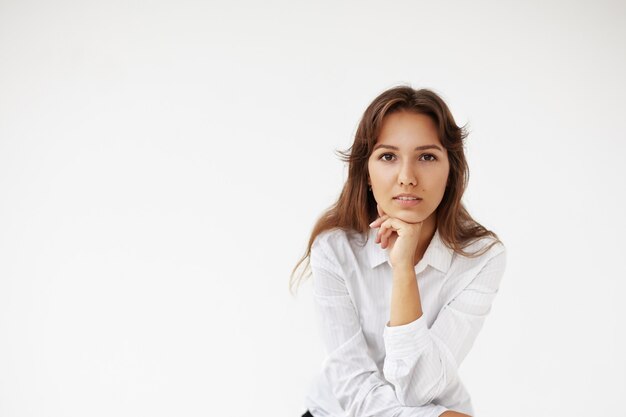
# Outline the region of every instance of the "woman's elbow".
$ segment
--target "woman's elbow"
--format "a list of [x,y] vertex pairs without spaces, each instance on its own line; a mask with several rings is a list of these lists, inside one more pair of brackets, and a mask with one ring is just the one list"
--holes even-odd
[[413,407],[417,407],[424,406],[430,404],[434,400],[435,396],[434,390],[427,391],[419,389],[406,390],[404,389],[398,389],[396,386],[396,396],[399,402],[402,406]]
[[424,406],[432,402],[435,398],[441,394],[442,390],[446,385],[445,375],[441,375],[437,378],[428,380],[423,379],[419,380],[415,380],[415,373],[411,375],[406,375],[405,378],[392,378],[388,380],[394,388],[399,403],[404,406],[415,407]]

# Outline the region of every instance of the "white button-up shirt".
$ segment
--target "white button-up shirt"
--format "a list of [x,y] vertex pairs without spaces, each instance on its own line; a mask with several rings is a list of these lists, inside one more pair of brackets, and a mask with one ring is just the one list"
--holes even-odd
[[[392,271],[387,250],[375,243],[376,229],[370,230],[369,239],[357,233],[334,229],[317,235],[311,250],[310,260],[317,321],[327,356],[305,399],[305,405],[315,417],[437,417],[448,409],[474,415],[469,394],[458,377],[457,370],[473,344],[491,307],[505,269],[506,257],[505,247],[498,242],[481,256],[474,258],[459,255],[445,245],[436,231],[423,257],[415,267],[423,313],[417,320],[404,325],[389,327],[392,280]],[[464,249],[470,253],[493,242],[492,238],[483,238]]]

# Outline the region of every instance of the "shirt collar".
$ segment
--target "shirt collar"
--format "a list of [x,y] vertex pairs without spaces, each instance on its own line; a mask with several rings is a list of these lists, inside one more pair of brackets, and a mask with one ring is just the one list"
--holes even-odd
[[[437,228],[425,253],[419,263],[424,263],[431,266],[444,273],[448,271],[452,260],[453,250],[447,247],[441,239]],[[378,229],[370,229],[369,238],[367,244],[367,253],[371,269],[374,268],[385,262],[389,262],[388,249],[381,249],[380,244],[374,243]]]

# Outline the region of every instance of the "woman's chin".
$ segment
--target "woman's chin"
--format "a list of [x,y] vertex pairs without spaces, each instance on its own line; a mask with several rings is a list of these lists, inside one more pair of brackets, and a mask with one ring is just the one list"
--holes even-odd
[[395,214],[389,214],[393,217],[395,217],[407,223],[417,223],[421,222],[425,219],[424,218],[420,213],[412,212],[411,212],[407,210],[400,210],[393,213]]

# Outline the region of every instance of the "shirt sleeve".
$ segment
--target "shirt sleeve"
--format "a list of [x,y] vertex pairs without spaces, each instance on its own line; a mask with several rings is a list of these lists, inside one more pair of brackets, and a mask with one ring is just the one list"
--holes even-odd
[[332,254],[332,250],[316,240],[312,246],[310,259],[311,265],[316,316],[327,355],[322,367],[322,372],[326,378],[334,395],[345,412],[346,417],[366,416],[387,417],[437,417],[449,409],[441,405],[429,404],[417,407],[405,406],[400,404],[392,386],[385,379],[370,355],[360,324],[357,312],[352,301],[336,259]]
[[394,386],[397,397],[402,405],[417,406],[427,404],[443,394],[447,388],[453,389],[454,383],[458,378],[458,368],[472,346],[490,310],[500,284],[506,265],[506,250],[502,244],[496,244],[501,250],[496,252],[451,302],[444,306],[429,329],[423,316],[408,324],[390,327],[388,322],[383,332],[386,354],[383,370],[384,377]]

